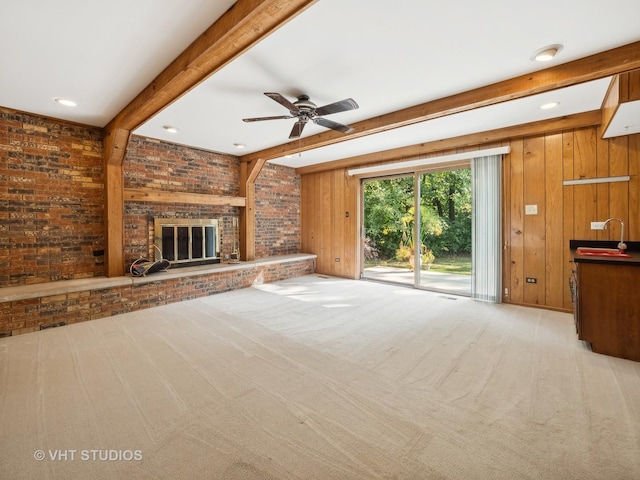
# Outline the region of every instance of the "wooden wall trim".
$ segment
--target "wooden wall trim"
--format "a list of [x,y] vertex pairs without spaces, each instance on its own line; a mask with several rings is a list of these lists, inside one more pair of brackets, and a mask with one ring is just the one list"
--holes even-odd
[[609,86],[602,105],[602,119],[601,123],[603,127],[603,132],[607,132],[606,131],[614,117],[620,103],[620,75],[615,75],[612,79]]
[[126,201],[164,203],[175,203],[222,206],[231,206],[244,207],[246,204],[246,199],[242,197],[221,196],[217,195],[165,191],[150,189],[139,189],[129,188],[124,190],[124,198]]
[[107,277],[114,277],[124,275],[125,266],[124,263],[124,209],[123,186],[124,180],[122,164],[111,164],[105,161],[105,230],[104,234],[105,242],[105,273]]
[[240,229],[240,256],[243,261],[255,260],[255,183],[266,161],[265,159],[258,159],[249,164],[245,163],[241,163],[240,167],[240,194],[245,196],[246,202],[242,210],[241,208],[239,225]]
[[325,171],[401,160],[458,148],[475,146],[479,147],[485,144],[505,140],[511,138],[553,133],[569,129],[586,127],[600,124],[601,116],[599,109],[593,111],[541,121],[466,135],[382,151],[309,166],[296,169],[296,173],[301,175]]
[[123,188],[124,184],[123,161],[131,134],[130,130],[117,128],[104,135],[103,160],[105,171],[105,209],[104,213],[105,219],[105,274],[109,277],[120,276],[124,274],[124,207]]

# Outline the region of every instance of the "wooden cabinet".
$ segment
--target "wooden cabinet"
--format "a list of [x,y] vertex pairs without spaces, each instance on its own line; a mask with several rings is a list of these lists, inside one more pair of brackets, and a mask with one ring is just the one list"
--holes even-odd
[[640,265],[633,263],[597,261],[580,261],[574,259],[576,267],[576,302],[574,309],[579,339],[589,342],[594,352],[633,360],[640,361]]

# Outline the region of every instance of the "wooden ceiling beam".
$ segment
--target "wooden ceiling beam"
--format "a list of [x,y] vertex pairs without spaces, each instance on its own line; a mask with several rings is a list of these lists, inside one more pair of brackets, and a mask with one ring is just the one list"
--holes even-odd
[[139,126],[276,30],[313,4],[318,0],[239,0],[188,47],[122,110],[108,123],[103,132],[105,143],[104,153],[106,210],[105,215],[105,271],[108,277],[124,275],[124,193],[123,164],[131,131]]
[[316,2],[318,0],[239,0],[203,33],[166,68],[105,127],[107,134],[116,129],[133,130],[149,119],[260,41]]
[[252,161],[260,157],[268,160],[342,142],[377,133],[487,106],[602,78],[640,68],[640,41],[631,44],[570,62],[444,98],[438,99],[352,124],[354,132],[350,134],[342,134],[331,130],[243,156],[240,161]]
[[560,131],[597,125],[601,123],[601,114],[600,109],[588,112],[508,127],[439,140],[366,154],[324,163],[297,168],[296,173],[301,175],[344,168],[349,168],[401,160],[463,147],[478,146],[489,143],[503,141],[512,138],[554,133]]

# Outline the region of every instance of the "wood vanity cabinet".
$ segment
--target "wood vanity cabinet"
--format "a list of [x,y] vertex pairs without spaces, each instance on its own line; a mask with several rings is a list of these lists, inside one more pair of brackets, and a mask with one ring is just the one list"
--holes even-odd
[[574,257],[575,268],[575,300],[574,311],[579,339],[590,343],[593,351],[599,353],[637,361],[640,361],[640,265],[635,263],[603,261],[581,261]]

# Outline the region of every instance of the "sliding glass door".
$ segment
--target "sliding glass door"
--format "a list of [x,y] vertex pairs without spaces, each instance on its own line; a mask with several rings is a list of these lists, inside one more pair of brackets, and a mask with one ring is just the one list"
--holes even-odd
[[362,278],[387,282],[414,285],[414,276],[409,244],[413,237],[413,214],[415,202],[414,175],[406,175],[398,177],[377,178],[363,181],[363,262]]
[[465,295],[471,295],[471,177],[469,168],[458,169],[365,180],[363,182],[363,263],[362,278],[411,285],[423,288]]
[[425,288],[464,295],[471,295],[472,251],[472,216],[471,175],[470,168],[459,169],[417,174],[418,191],[416,197],[418,204],[419,219],[416,234],[420,240],[419,246],[420,250],[417,269],[416,285]]

